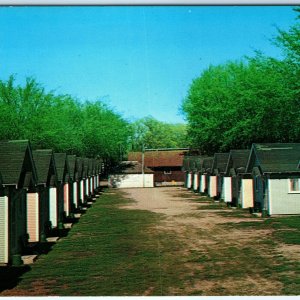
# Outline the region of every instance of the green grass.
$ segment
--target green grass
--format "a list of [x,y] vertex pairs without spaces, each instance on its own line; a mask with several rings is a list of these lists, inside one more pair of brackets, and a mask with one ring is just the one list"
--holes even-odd
[[177,244],[174,235],[162,236],[151,228],[162,219],[161,215],[146,211],[136,210],[119,209],[117,205],[131,202],[116,195],[103,194],[92,207],[81,218],[79,223],[74,225],[68,236],[59,241],[47,255],[40,256],[30,271],[24,274],[18,287],[18,291],[32,292],[36,294],[39,288],[41,295],[65,295],[101,296],[112,295],[116,296],[133,295],[143,295],[148,289],[151,295],[168,295],[168,288],[172,286],[181,286],[180,274],[186,270],[180,268],[180,264],[176,263],[176,250]]

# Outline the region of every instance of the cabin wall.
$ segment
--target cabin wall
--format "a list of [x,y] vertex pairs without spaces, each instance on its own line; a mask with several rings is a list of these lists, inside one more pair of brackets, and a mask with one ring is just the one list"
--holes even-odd
[[29,242],[39,242],[40,225],[39,218],[40,214],[39,199],[39,194],[37,193],[27,193],[27,231],[29,235]]
[[58,207],[57,192],[57,188],[55,187],[51,187],[49,190],[49,215],[52,228],[56,228],[58,225]]
[[209,176],[209,197],[213,197],[217,196],[217,176]]
[[300,193],[289,193],[289,179],[268,179],[268,212],[270,215],[275,214],[300,214]]
[[67,183],[66,182],[63,186],[64,193],[63,197],[64,201],[64,211],[66,216],[69,216],[70,214],[70,206],[69,189],[69,184]]
[[223,188],[224,186],[224,201],[227,202],[231,202],[232,200],[232,177],[224,177]]
[[205,192],[206,186],[206,177],[205,175],[201,175],[200,184],[200,192],[203,193]]
[[1,196],[0,199],[0,263],[3,264],[7,264],[9,259],[9,234],[8,230],[9,230],[8,222],[9,216],[8,217],[9,212],[9,208],[8,197],[6,196]]
[[192,174],[190,171],[187,175],[187,187],[189,190],[192,186]]
[[253,179],[241,179],[241,187],[239,203],[240,204],[242,208],[248,208],[253,207],[254,203],[253,184]]
[[194,173],[193,176],[193,190],[196,191],[198,190],[199,186],[199,177],[198,173]]
[[78,206],[78,182],[73,182],[72,187],[73,185],[73,196],[72,198],[74,207],[77,208]]

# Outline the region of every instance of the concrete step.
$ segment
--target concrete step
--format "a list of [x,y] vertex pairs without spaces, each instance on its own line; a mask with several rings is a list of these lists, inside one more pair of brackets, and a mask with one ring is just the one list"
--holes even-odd
[[75,213],[74,216],[74,218],[80,218],[81,216],[81,214],[79,213]]
[[23,262],[24,265],[28,265],[33,264],[36,259],[37,259],[37,255],[24,255],[26,256],[21,256],[21,258]]
[[64,228],[66,229],[70,229],[71,228],[73,224],[71,223],[64,223]]
[[57,242],[59,239],[59,237],[50,237],[46,238],[47,242]]

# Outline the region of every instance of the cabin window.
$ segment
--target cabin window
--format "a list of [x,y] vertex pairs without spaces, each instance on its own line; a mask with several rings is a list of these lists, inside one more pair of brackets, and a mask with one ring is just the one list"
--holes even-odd
[[289,179],[289,192],[296,192],[300,193],[300,179],[298,178],[292,178],[294,179]]
[[168,175],[172,174],[172,171],[170,170],[166,170],[165,169],[164,174]]

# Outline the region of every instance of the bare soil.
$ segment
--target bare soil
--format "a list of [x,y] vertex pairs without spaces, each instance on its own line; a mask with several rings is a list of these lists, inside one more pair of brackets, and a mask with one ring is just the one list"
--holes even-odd
[[[219,209],[200,209],[209,204],[205,196],[201,204],[201,196],[183,188],[175,187],[163,187],[161,188],[127,189],[122,190],[123,196],[136,200],[133,204],[120,207],[126,209],[135,209],[146,210],[166,215],[162,222],[152,229],[161,232],[175,234],[181,246],[177,251],[181,261],[185,261],[184,266],[190,269],[189,279],[185,278],[186,282],[184,294],[215,295],[282,295],[283,285],[278,274],[274,272],[277,262],[275,258],[280,255],[290,260],[298,260],[300,251],[298,246],[279,245],[279,247],[269,247],[268,242],[272,241],[272,229],[262,229],[234,227],[227,228],[221,225],[229,223],[254,222],[262,222],[263,218],[254,218],[246,213],[243,217],[235,216],[233,209],[225,209],[226,215],[222,214],[224,207]],[[177,292],[176,287],[170,289],[170,295],[182,294],[182,290]],[[190,259],[191,255],[196,253],[196,260]],[[202,260],[201,257],[207,258]]]

